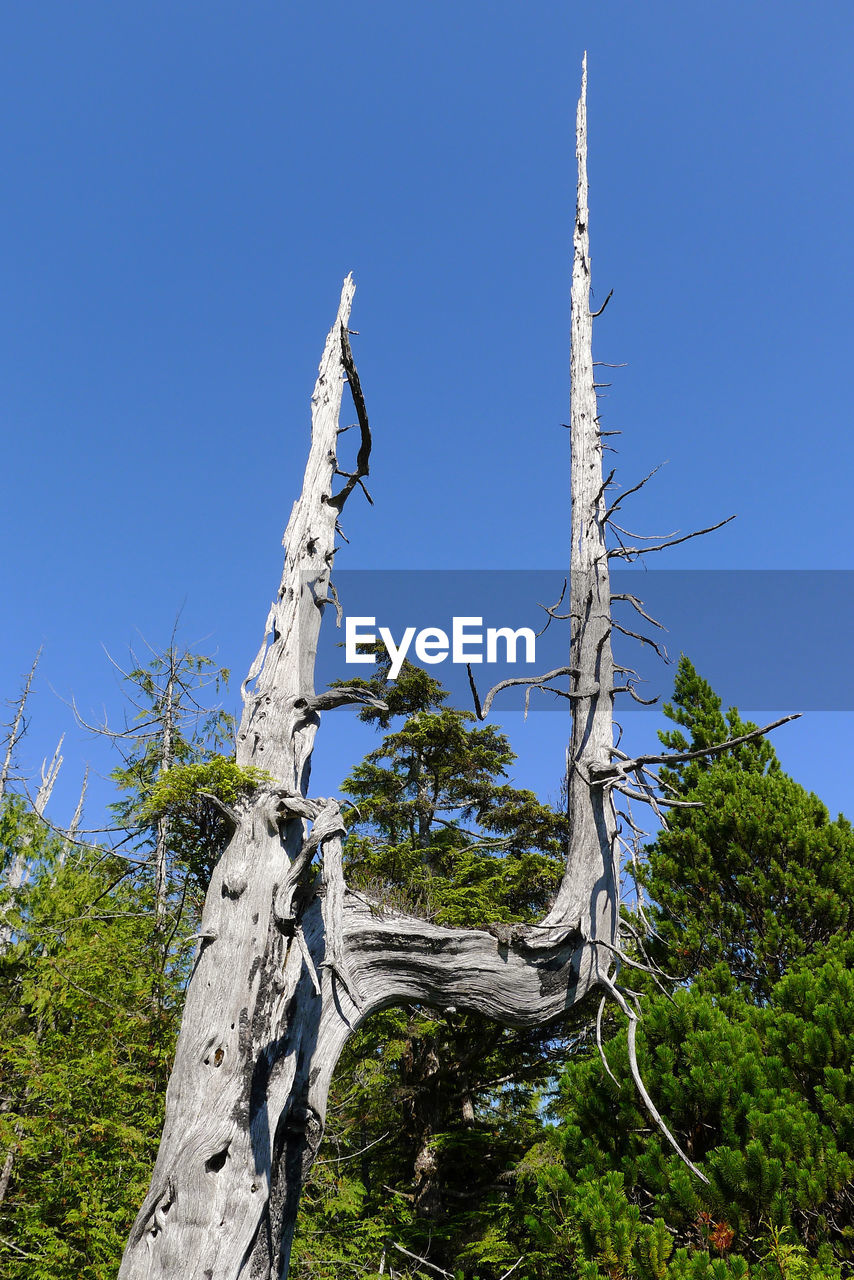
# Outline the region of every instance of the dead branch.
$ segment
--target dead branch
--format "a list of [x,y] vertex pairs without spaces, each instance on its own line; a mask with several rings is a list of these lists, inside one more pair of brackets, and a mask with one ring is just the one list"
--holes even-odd
[[618,1088],[620,1087],[619,1082],[609,1066],[604,1050],[602,1039],[602,1016],[606,1002],[607,997],[603,995],[598,1007],[596,1021],[596,1043],[603,1066],[607,1074]]
[[645,541],[653,542],[671,538],[678,534],[678,530],[671,531],[667,534],[645,535],[630,531],[621,526],[612,519],[608,522],[611,528],[627,537]]
[[369,1150],[383,1142],[391,1132],[387,1130],[380,1138],[374,1140],[363,1147],[359,1150],[346,1156],[326,1159],[319,1159],[315,1161],[315,1166],[327,1164],[340,1164],[358,1158]]
[[666,463],[666,461],[657,465],[645,476],[638,482],[622,493],[606,511],[605,516],[605,520],[610,520],[611,516],[618,510],[626,498],[642,489]]
[[626,797],[650,805],[655,804],[669,808],[699,808],[704,807],[702,803],[677,800],[661,797],[654,798],[654,802],[648,794],[644,794],[624,785],[616,785],[614,789]]
[[[485,720],[495,696],[504,689],[515,686],[526,686],[530,689],[546,687],[546,682],[563,676],[577,674],[576,669],[572,667],[561,667],[537,677],[516,677],[507,679],[498,683],[489,690],[482,704],[477,690],[470,664],[467,664],[468,677],[474,700],[475,708],[478,719]],[[565,691],[554,689],[548,690],[574,700],[580,700],[595,696],[599,691],[598,684],[588,689]]]
[[631,547],[610,548],[607,554],[611,558],[624,558],[628,560],[635,559],[639,556],[663,550],[680,544],[699,536],[703,536],[723,527],[736,518],[735,513],[729,517],[713,525],[645,548]]
[[612,619],[612,624],[613,628],[628,638],[636,639],[643,645],[651,647],[655,652],[664,662],[669,664],[670,660],[665,647],[650,638],[645,636],[641,633],[637,633],[617,622]]
[[356,470],[352,472],[337,471],[347,482],[340,492],[330,499],[330,504],[340,512],[356,484],[360,485],[369,503],[373,506],[373,501],[364,483],[364,479],[369,473],[369,468],[372,439],[364,396],[349,340],[349,331],[343,322],[341,328],[341,354],[342,362],[357,414],[361,437],[356,462]]
[[323,692],[304,699],[304,703],[309,710],[318,712],[334,709],[346,705],[363,705],[372,707],[382,712],[386,712],[388,708],[387,704],[380,698],[369,690],[353,686],[342,685],[333,687]]
[[683,1162],[706,1186],[710,1185],[708,1180],[684,1152],[664,1121],[652,1100],[644,1084],[637,1061],[636,1034],[639,1016],[627,1003],[620,989],[605,976],[602,981],[616,1001],[628,1020],[628,1047],[630,1067],[639,1094],[649,1115]]
[[209,800],[227,821],[231,827],[232,831],[237,829],[240,820],[236,811],[224,801],[213,793],[208,791],[200,790],[198,794],[203,797]]
[[[613,295],[614,291],[615,290],[611,289],[600,308],[596,311],[590,313],[590,318],[594,319],[602,315]],[[610,366],[614,368],[619,366]]]
[[538,638],[546,632],[552,620],[565,620],[569,618],[570,614],[559,614],[557,611],[562,603],[565,595],[568,583],[567,578],[564,578],[562,589],[559,597],[556,603],[552,606],[546,606],[537,601],[539,607],[545,611],[548,615],[546,623],[540,631],[536,633]]
[[24,713],[34,677],[42,652],[42,645],[37,652],[25,681],[25,685],[17,704],[14,718],[10,730],[2,767],[0,771],[0,802],[4,798],[15,748],[25,730]]
[[629,773],[647,765],[672,765],[711,756],[715,756],[762,737],[785,724],[800,718],[801,713],[792,713],[764,726],[718,744],[683,752],[666,752],[654,754],[647,754],[621,761],[620,772]]
[[410,1251],[398,1243],[392,1242],[392,1247],[400,1252],[425,1266],[429,1269],[444,1277],[448,1280],[454,1280],[453,1274],[430,1262],[421,1256]]
[[[645,611],[643,607],[643,602],[633,595],[628,593],[615,593],[611,595],[611,602],[620,601],[629,603],[633,606],[640,616],[653,625],[662,630],[667,631],[665,626]],[[624,668],[619,668],[623,671],[627,671],[630,669]],[[635,671],[630,674],[637,674]]]

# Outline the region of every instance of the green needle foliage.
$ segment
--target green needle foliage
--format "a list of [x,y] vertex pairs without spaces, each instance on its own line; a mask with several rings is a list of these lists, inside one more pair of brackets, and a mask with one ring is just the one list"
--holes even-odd
[[[119,845],[123,855],[55,837],[18,797],[10,797],[0,812],[0,865],[5,870],[24,850],[28,877],[22,888],[0,890],[4,940],[0,946],[0,1272],[5,1280],[113,1280],[131,1226],[146,1189],[162,1126],[163,1105],[193,948],[186,938],[193,933],[200,900],[192,888],[205,883],[223,841],[206,792],[229,804],[262,781],[215,753],[228,719],[204,709],[198,695],[210,678],[218,688],[228,674],[174,644],[144,667],[137,664],[128,677],[133,709],[130,728],[112,736],[123,752],[123,763],[113,775],[121,793],[113,809],[132,837]],[[155,850],[163,850],[160,876],[152,876]]]
[[[175,970],[162,1002],[151,1001],[150,961],[151,903],[127,878],[127,864],[95,850],[70,849],[43,829],[32,880],[16,897],[14,942],[0,956],[0,1167],[8,1173],[8,1186],[0,1210],[0,1275],[9,1280],[112,1280],[133,1218],[145,1190],[162,1125],[162,1106],[180,1009],[180,984]],[[15,800],[2,815],[3,839],[16,838],[15,823],[32,828],[35,822]]]
[[141,825],[153,827],[165,818],[169,821],[170,851],[203,891],[207,888],[213,869],[229,842],[233,828],[222,806],[232,808],[271,778],[263,769],[239,767],[233,758],[214,754],[199,762],[177,764],[156,776],[138,809],[138,820]]
[[[688,980],[722,962],[747,997],[761,1002],[795,958],[806,955],[854,922],[854,834],[846,818],[831,819],[824,805],[783,772],[770,742],[760,739],[707,761],[696,761],[664,770],[664,777],[683,797],[702,803],[701,810],[674,810],[649,853],[648,887],[659,908],[656,928],[666,942],[668,970]],[[680,727],[660,735],[663,745],[672,750],[698,749],[745,733],[757,726],[742,722],[734,709],[723,715],[719,699],[683,656],[677,669],[673,702],[664,711]]]
[[[568,1274],[594,1280],[610,1277],[667,1280],[731,1277],[836,1280],[854,1268],[854,939],[850,936],[854,839],[845,819],[831,820],[823,805],[784,774],[770,744],[759,740],[715,758],[673,767],[667,780],[702,809],[678,809],[648,851],[644,882],[653,903],[654,959],[677,979],[668,998],[654,992],[645,998],[637,1055],[646,1086],[681,1146],[710,1181],[706,1187],[688,1170],[650,1121],[631,1085],[625,1029],[619,1014],[606,1024],[604,1051],[618,1084],[608,1077],[597,1053],[567,1063],[553,1108],[555,1124],[518,1170],[533,1189],[545,1251],[565,1245],[574,1261]],[[723,716],[720,700],[683,657],[668,714],[678,727],[660,736],[674,751],[709,745],[748,730],[734,710]],[[564,1191],[559,1204],[547,1189],[556,1184]]]
[[[237,777],[221,754],[223,747],[233,740],[234,720],[225,710],[207,705],[207,694],[219,695],[227,689],[229,670],[217,667],[212,658],[176,644],[174,635],[169,646],[161,651],[152,649],[147,664],[137,661],[123,679],[130,712],[122,731],[106,731],[123,758],[111,775],[119,795],[110,807],[118,824],[130,833],[136,849],[149,857],[154,865],[160,858],[161,874],[172,883],[161,890],[167,900],[170,889],[188,873],[197,888],[204,889],[224,844],[223,823],[212,802],[198,795],[203,788],[222,799],[240,790],[243,783],[251,788],[251,779]],[[170,771],[196,768],[197,773],[180,773],[171,787],[166,781]],[[201,765],[212,765],[208,774],[198,772]]]
[[[644,992],[637,1054],[646,1085],[681,1147],[709,1179],[706,1186],[690,1172],[649,1119],[631,1082],[624,1017],[613,1006],[604,1013],[603,1048],[615,1080],[605,1072],[583,1011],[566,1024],[533,1032],[510,1031],[468,1014],[414,1006],[377,1013],[347,1045],[334,1083],[326,1140],[306,1189],[292,1274],[303,1280],[437,1275],[436,1266],[460,1280],[565,1280],[835,1280],[854,1274],[854,834],[783,772],[770,743],[758,741],[665,771],[671,787],[703,807],[676,811],[645,853],[643,877],[652,924],[651,955],[674,979],[665,996],[640,972],[631,981]],[[142,864],[57,838],[13,795],[0,810],[0,866],[25,848],[30,879],[17,891],[0,890],[0,907],[8,941],[0,951],[0,1276],[13,1280],[112,1280],[156,1151],[163,1101],[192,947],[182,940],[196,928],[194,886],[205,885],[228,831],[216,802],[232,807],[266,779],[218,753],[217,744],[191,734],[163,767],[163,708],[150,685],[149,723],[159,755],[132,741],[117,779]],[[347,878],[383,911],[400,909],[455,927],[534,919],[545,910],[562,873],[567,819],[511,782],[513,755],[503,734],[448,706],[446,693],[423,671],[406,665],[396,683],[369,682],[390,709],[361,712],[382,734],[377,746],[348,778]],[[672,750],[711,745],[748,728],[682,659],[663,741]],[[168,835],[167,915],[160,914],[147,858],[164,830]]]

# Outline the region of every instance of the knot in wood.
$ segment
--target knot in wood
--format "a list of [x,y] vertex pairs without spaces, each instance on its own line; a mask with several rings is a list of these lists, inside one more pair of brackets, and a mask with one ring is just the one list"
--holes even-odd
[[523,927],[502,922],[493,922],[485,926],[486,931],[498,940],[499,944],[503,946],[510,946],[517,938],[521,936],[522,928]]

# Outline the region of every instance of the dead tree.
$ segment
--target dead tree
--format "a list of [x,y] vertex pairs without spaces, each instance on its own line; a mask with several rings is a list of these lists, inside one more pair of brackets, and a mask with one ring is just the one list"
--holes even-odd
[[[32,684],[41,655],[40,648],[29,671],[24,688],[17,704],[15,716],[11,726],[0,774],[0,806],[6,796],[15,749],[26,730],[25,711]],[[13,900],[26,881],[28,873],[28,865],[33,839],[33,830],[31,826],[25,829],[5,870],[3,887],[9,891]],[[61,751],[64,739],[63,733],[49,765],[46,757],[42,762],[39,787],[36,796],[31,802],[35,818],[41,819],[49,801],[63,762]],[[12,940],[13,931],[6,918],[9,903],[0,908],[0,953],[7,950]],[[0,1189],[5,1189],[5,1183],[0,1176]]]
[[[572,542],[569,605],[572,633],[569,665],[525,684],[548,689],[567,676],[573,726],[568,756],[568,798],[572,831],[564,878],[551,911],[539,925],[489,925],[473,930],[445,928],[385,908],[345,886],[342,864],[343,821],[336,799],[309,797],[310,757],[321,712],[367,698],[355,687],[315,693],[314,666],[322,612],[337,599],[330,579],[340,510],[368,473],[372,437],[347,329],[354,286],[348,276],[320,365],[312,402],[312,442],[301,495],[286,527],[283,577],[266,624],[264,642],[243,687],[243,713],[237,739],[237,763],[266,770],[271,780],[228,815],[234,833],[209,887],[166,1106],[166,1121],[151,1186],[129,1239],[119,1280],[266,1280],[287,1275],[301,1186],[320,1145],[331,1076],[346,1040],[372,1012],[401,1003],[475,1011],[512,1026],[525,1027],[560,1018],[595,989],[611,992],[629,1018],[632,1048],[637,1014],[614,978],[621,957],[620,932],[618,795],[651,796],[650,758],[631,761],[615,752],[612,723],[617,680],[612,653],[612,595],[607,534],[613,510],[603,469],[592,351],[586,161],[586,69],[577,116],[578,197],[574,239],[571,366]],[[345,379],[353,396],[361,436],[354,468],[345,472],[338,465],[339,413]]]
[[4,800],[10,776],[15,750],[25,730],[25,710],[30,691],[41,654],[41,647],[36,655],[26,679],[25,685],[16,707],[15,714],[8,737],[2,766],[0,768],[0,804]]

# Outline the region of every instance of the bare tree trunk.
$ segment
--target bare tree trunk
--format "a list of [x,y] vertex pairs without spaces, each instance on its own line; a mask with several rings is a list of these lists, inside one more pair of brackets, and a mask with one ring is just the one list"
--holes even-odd
[[[0,1207],[2,1207],[8,1188],[14,1164],[15,1155],[17,1150],[17,1142],[13,1142],[9,1147],[7,1151],[2,1170],[0,1172]],[[16,1132],[19,1136],[21,1131],[16,1125]]]
[[[477,930],[446,929],[400,913],[378,914],[366,895],[345,889],[342,868],[343,823],[335,800],[308,798],[310,758],[320,711],[360,699],[355,689],[314,695],[314,665],[321,614],[329,596],[337,517],[346,498],[367,472],[370,436],[347,334],[354,285],[348,276],[325,348],[312,402],[312,443],[302,491],[286,529],[284,574],[267,622],[265,641],[244,685],[244,709],[237,742],[238,763],[263,768],[275,779],[252,796],[235,816],[234,836],[212,877],[167,1100],[165,1128],[150,1188],[125,1252],[120,1280],[266,1280],[287,1275],[300,1189],[322,1138],[331,1074],[348,1036],[376,1009],[410,1003],[475,1011],[512,1026],[529,1027],[566,1014],[610,969],[618,917],[614,814],[609,788],[596,774],[611,765],[613,676],[601,461],[590,341],[585,91],[578,112],[579,177],[572,296],[572,703],[574,712],[568,788],[573,829],[564,879],[552,911],[540,926],[487,925]],[[363,434],[355,473],[339,472],[336,451],[343,372],[353,390]],[[344,475],[342,490],[333,494],[335,475]]]
[[[6,887],[14,893],[22,888],[28,876],[28,855],[32,844],[33,828],[24,828],[25,833],[20,839],[11,863],[6,873]],[[49,766],[46,757],[42,764],[40,786],[33,807],[36,817],[40,819],[43,815],[63,762],[61,751],[64,735],[60,739]],[[6,918],[7,908],[2,908],[0,912],[0,953],[7,950],[12,940],[12,930]],[[35,663],[29,676],[25,692],[19,704],[19,714],[16,719],[13,735],[17,729],[35,667]]]
[[43,816],[49,801],[64,759],[61,753],[64,737],[64,733],[60,739],[49,766],[46,759],[42,762],[41,775],[41,781],[34,805],[35,812],[39,817]]
[[41,647],[37,653],[27,677],[24,688],[18,702],[15,715],[8,739],[2,767],[0,767],[0,803],[4,799],[7,786],[15,748],[22,735],[22,724],[28,697],[41,654]]
[[[163,930],[167,907],[168,885],[168,851],[170,832],[169,816],[163,815],[157,819],[155,846],[155,934],[159,935]],[[169,650],[169,670],[165,693],[161,734],[158,776],[163,776],[171,768],[173,761],[173,703],[175,672],[175,652],[173,643]]]
[[[340,948],[328,945],[320,906],[334,903],[340,918],[343,889],[340,867],[341,818],[336,802],[306,801],[311,752],[321,707],[347,702],[347,694],[314,698],[313,670],[322,611],[328,594],[338,510],[355,482],[348,476],[340,495],[333,495],[339,414],[353,283],[348,277],[324,353],[312,403],[312,443],[303,489],[285,533],[286,559],[279,593],[269,613],[264,642],[244,686],[244,710],[237,741],[238,763],[264,768],[276,781],[255,794],[238,815],[234,836],[213,875],[201,923],[202,939],[190,986],[167,1101],[167,1118],[150,1191],[128,1244],[120,1275],[207,1278],[285,1272],[287,1263],[278,1261],[280,1226],[295,1215],[304,1160],[311,1161],[321,1136],[327,1086],[312,1063],[323,1063],[322,1076],[329,1076],[348,1032],[330,965]],[[312,862],[325,842],[326,872],[318,885]],[[338,855],[332,859],[339,883],[331,884],[330,844]]]
[[[586,55],[576,122],[578,179],[571,300],[571,545],[570,562],[571,688],[575,695],[567,770],[567,785],[570,840],[566,871],[555,903],[544,924],[579,921],[586,936],[616,943],[619,870],[614,802],[609,788],[590,786],[598,770],[611,768],[613,749],[614,670],[611,646],[611,593],[606,531],[606,503],[592,351],[593,320],[589,304],[591,287],[587,174]],[[600,960],[610,967],[611,956],[594,947],[585,955],[585,971],[592,977]]]
[[90,768],[88,763],[85,768],[79,798],[71,822],[66,831],[67,842],[63,844],[59,857],[59,864],[60,868],[64,867],[71,846],[71,842],[75,841],[83,814],[85,801],[88,785],[88,779]]

